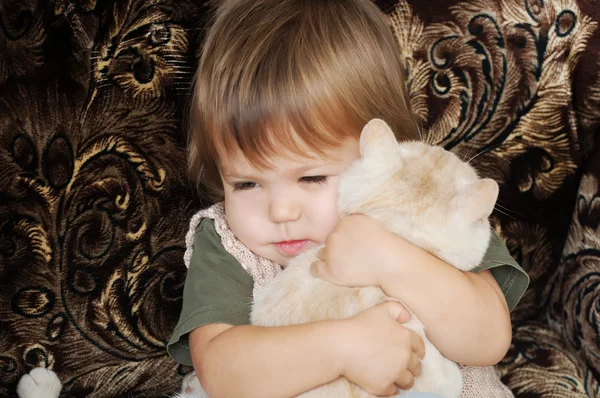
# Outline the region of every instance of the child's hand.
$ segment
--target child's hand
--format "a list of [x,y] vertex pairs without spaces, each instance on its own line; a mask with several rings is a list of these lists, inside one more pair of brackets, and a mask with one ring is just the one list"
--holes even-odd
[[311,271],[314,276],[342,286],[354,287],[375,286],[381,286],[381,282],[386,279],[386,270],[397,265],[389,264],[392,257],[394,263],[398,263],[398,258],[390,255],[397,252],[398,245],[406,242],[387,230],[382,224],[367,216],[361,215],[351,215],[341,219],[334,230],[327,238],[325,242],[325,247],[318,252],[319,261],[314,262],[311,267]]
[[417,333],[405,327],[400,323],[410,320],[410,313],[398,302],[389,301],[366,310],[346,320],[341,336],[342,342],[342,358],[343,368],[342,375],[372,394],[380,396],[389,396],[397,393],[399,389],[409,389],[414,383],[414,378],[421,373],[421,360],[425,350],[423,341]]

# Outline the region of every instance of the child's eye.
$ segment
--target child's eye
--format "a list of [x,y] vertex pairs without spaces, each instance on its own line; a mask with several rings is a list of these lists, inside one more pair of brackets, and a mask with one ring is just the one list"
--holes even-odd
[[238,191],[247,190],[254,188],[258,186],[258,184],[254,182],[238,182],[240,183],[236,183],[233,185],[234,191]]
[[325,176],[306,176],[308,177],[303,177],[300,179],[302,182],[309,183],[318,183],[316,184],[324,183],[327,181],[327,177]]

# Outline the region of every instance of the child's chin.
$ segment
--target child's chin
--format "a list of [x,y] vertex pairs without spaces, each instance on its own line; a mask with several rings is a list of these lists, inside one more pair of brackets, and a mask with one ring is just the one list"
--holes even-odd
[[293,257],[287,257],[280,254],[275,247],[271,247],[266,250],[264,249],[260,252],[253,252],[259,256],[278,264],[283,267],[287,266]]

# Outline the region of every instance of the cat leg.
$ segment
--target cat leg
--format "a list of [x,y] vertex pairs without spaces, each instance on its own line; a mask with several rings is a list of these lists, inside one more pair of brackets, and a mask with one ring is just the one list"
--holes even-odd
[[[459,398],[461,394],[463,381],[459,366],[455,363],[444,357],[428,340],[424,339],[426,354],[422,361],[421,365],[422,370],[420,376],[416,378],[413,387],[408,391],[427,393],[439,394],[444,397],[449,398]],[[410,393],[407,397],[411,397]]]
[[195,371],[193,371],[184,376],[184,377],[182,381],[182,391],[188,393],[194,393],[203,391]]
[[55,372],[46,368],[39,367],[32,369],[29,373],[22,376],[17,386],[17,393],[20,398],[58,398],[62,387],[61,383]]
[[421,362],[421,374],[415,378],[415,382],[412,388],[401,392],[398,396],[409,397],[415,393],[423,393],[438,394],[447,398],[459,398],[462,390],[463,380],[459,366],[442,355],[438,350],[427,338],[424,331],[424,326],[414,315],[411,320],[403,325],[418,333],[423,340],[425,347],[425,355]]
[[183,377],[182,383],[182,387],[180,392],[170,398],[208,398],[208,397],[202,388],[195,372],[194,370]]
[[198,395],[194,393],[188,393],[181,391],[182,392],[174,393],[176,394],[170,396],[170,398],[208,398],[207,394],[206,396],[203,392],[201,393],[205,395]]

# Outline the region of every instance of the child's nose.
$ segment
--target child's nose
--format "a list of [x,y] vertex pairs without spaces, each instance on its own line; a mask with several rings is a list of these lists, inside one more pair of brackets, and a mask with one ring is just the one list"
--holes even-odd
[[293,195],[283,193],[271,198],[270,209],[269,209],[271,221],[275,223],[284,223],[298,220],[301,214],[301,206],[293,196]]

